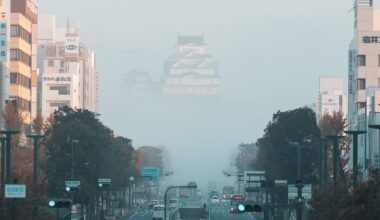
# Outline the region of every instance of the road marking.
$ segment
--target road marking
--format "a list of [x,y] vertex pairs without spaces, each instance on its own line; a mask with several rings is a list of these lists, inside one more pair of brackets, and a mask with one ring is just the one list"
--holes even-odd
[[253,217],[252,213],[248,213],[248,215],[249,215],[251,219],[255,220],[257,218]]
[[128,219],[132,219],[134,217],[139,213],[135,212],[133,215],[128,218]]

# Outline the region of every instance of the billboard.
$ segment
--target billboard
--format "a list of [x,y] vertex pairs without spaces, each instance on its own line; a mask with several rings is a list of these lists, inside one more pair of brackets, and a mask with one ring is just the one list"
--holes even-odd
[[0,60],[1,62],[5,62],[7,61],[8,53],[8,27],[7,16],[7,12],[4,7],[0,7]]
[[77,34],[66,34],[65,41],[65,54],[76,55],[80,54],[79,53],[79,38]]

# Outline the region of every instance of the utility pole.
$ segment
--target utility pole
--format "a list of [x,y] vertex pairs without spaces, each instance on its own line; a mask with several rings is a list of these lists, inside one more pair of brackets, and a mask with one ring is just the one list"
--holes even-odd
[[358,159],[358,136],[361,134],[366,134],[367,132],[368,131],[351,130],[349,131],[345,131],[345,133],[353,136],[353,187],[356,187],[357,183],[357,179],[358,169],[357,165]]
[[34,143],[34,153],[33,170],[33,183],[35,187],[37,185],[38,171],[38,148],[39,150],[38,144],[38,140],[46,136],[44,135],[35,134],[33,135],[27,135],[27,137],[33,139]]

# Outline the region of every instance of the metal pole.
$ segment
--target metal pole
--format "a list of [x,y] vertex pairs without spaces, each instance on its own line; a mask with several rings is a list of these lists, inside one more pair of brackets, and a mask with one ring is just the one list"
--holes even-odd
[[299,144],[297,144],[297,180],[301,180],[301,145]]
[[327,142],[328,141],[324,140],[323,149],[323,172],[324,178],[323,176],[324,182],[324,188],[325,192],[327,190],[328,176],[328,165],[327,167],[328,153],[327,151],[328,147]]
[[10,135],[6,135],[6,182],[10,183],[11,181],[11,137]]
[[27,135],[28,138],[32,138],[34,142],[34,153],[33,170],[33,183],[35,187],[37,183],[38,173],[38,154],[39,148],[38,143],[39,139],[43,138],[45,136],[43,135],[39,135],[35,134],[37,135]]
[[357,183],[357,171],[358,173],[357,168],[358,146],[358,136],[359,135],[355,134],[353,136],[353,187],[356,187]]
[[71,143],[71,156],[72,154],[71,163],[71,179],[73,182],[74,178],[74,140],[72,140]]
[[5,178],[5,138],[0,138],[1,144],[1,189],[3,192],[4,194]]
[[56,220],[59,220],[59,208],[57,208],[56,211]]
[[335,138],[333,140],[333,182],[334,188],[336,188],[337,182],[337,175],[338,163],[337,165],[338,159],[338,140],[339,139]]

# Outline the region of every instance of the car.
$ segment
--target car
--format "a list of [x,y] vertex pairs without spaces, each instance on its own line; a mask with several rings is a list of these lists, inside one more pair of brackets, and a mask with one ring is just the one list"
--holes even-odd
[[179,207],[179,203],[178,199],[170,199],[168,202],[168,208],[171,209],[178,209]]
[[212,196],[211,199],[211,204],[219,204],[220,202],[219,197],[217,196]]
[[152,209],[154,206],[159,204],[158,200],[151,200],[149,204],[149,208]]
[[163,220],[164,218],[164,212],[165,206],[163,205],[155,205],[153,208],[152,220]]

